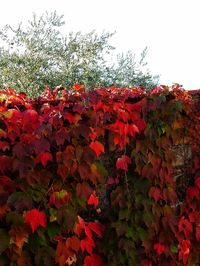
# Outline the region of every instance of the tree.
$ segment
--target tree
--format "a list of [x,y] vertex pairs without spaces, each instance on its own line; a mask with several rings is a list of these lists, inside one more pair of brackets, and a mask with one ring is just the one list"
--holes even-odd
[[143,85],[149,88],[156,85],[158,81],[158,77],[153,77],[148,71],[144,73],[141,69],[145,64],[143,59],[146,55],[146,49],[142,55],[141,60],[137,63],[134,56],[131,52],[117,56],[116,63],[110,66],[105,58],[105,54],[110,54],[114,48],[109,43],[109,39],[115,34],[103,32],[100,36],[93,31],[86,34],[69,32],[67,35],[62,34],[62,27],[65,23],[62,16],[60,16],[55,12],[51,13],[46,13],[39,17],[34,14],[32,19],[24,29],[20,23],[17,29],[13,29],[10,25],[6,25],[0,32],[0,39],[2,44],[0,48],[0,87],[11,87],[17,90],[26,92],[28,96],[33,97],[39,95],[46,85],[52,88],[59,85],[66,87],[70,87],[75,83],[84,83],[88,89],[98,86],[109,86],[112,84],[119,86],[124,86]]

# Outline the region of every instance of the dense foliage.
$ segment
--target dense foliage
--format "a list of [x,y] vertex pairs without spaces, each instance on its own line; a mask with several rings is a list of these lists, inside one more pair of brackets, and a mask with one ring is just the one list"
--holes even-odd
[[[83,85],[75,84],[71,90],[64,89],[60,98],[56,95],[61,88],[52,91],[48,88],[37,100],[28,100],[23,93],[17,94],[11,89],[1,90],[0,103],[0,265],[78,265],[95,266],[106,265],[110,266],[125,265],[157,266],[172,265],[197,265],[200,261],[200,143],[199,139],[200,119],[198,105],[187,92],[176,84],[171,88],[162,86],[154,89],[146,95],[141,88],[123,89],[114,87],[97,89],[85,93]],[[184,169],[186,178],[182,184],[179,178],[174,178],[176,155],[171,147],[184,144],[193,150],[190,162],[185,162]]]
[[[142,54],[138,61],[134,54],[130,52],[120,55],[115,59],[115,55],[111,56],[113,48],[109,42],[114,33],[106,33],[98,34],[93,31],[86,34],[79,32],[70,32],[66,34],[63,28],[64,22],[63,17],[54,12],[44,14],[39,18],[34,15],[27,26],[21,25],[17,28],[12,28],[9,24],[0,30],[0,88],[11,87],[18,91],[23,91],[30,97],[35,97],[39,95],[43,89],[44,85],[54,87],[60,84],[66,87],[72,86],[75,83],[83,83],[90,89],[99,86],[110,86],[115,83],[118,86],[131,86],[142,85],[149,89],[158,82],[158,77],[153,77],[150,73],[146,66],[145,58],[146,54],[146,48]],[[113,57],[113,63],[111,63],[111,57]]]

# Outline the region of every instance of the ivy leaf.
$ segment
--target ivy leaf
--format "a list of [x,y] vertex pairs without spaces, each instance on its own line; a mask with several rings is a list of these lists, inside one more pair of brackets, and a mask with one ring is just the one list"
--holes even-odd
[[8,213],[6,217],[6,220],[7,224],[12,223],[12,224],[21,225],[23,224],[24,220],[22,216],[22,215],[19,214],[13,211],[12,211]]
[[178,225],[179,232],[183,232],[187,238],[190,238],[191,234],[193,230],[192,224],[190,223],[188,219],[186,219],[183,217],[181,217],[181,218]]
[[93,249],[95,244],[94,243],[93,239],[88,237],[85,237],[87,238],[81,240],[80,244],[82,252],[86,251],[85,250],[90,254],[92,254]]
[[15,252],[18,252],[16,253],[21,254],[24,243],[28,243],[28,233],[24,227],[14,225],[13,227],[12,225],[10,232],[9,230],[10,242],[8,243],[13,244],[14,244],[16,248]]
[[44,212],[41,212],[36,209],[33,209],[29,211],[28,210],[25,216],[25,223],[26,223],[30,224],[33,234],[35,230],[40,226],[44,227],[45,229],[46,225],[46,216]]
[[27,110],[22,113],[22,118],[23,116],[22,120],[23,130],[28,131],[28,132],[35,128],[37,126],[38,118],[39,117],[37,112],[35,110],[31,110],[29,109]]
[[85,200],[89,200],[88,199],[90,196],[92,192],[93,191],[91,187],[88,183],[84,182],[82,183],[78,183],[76,187],[77,196],[80,197],[84,198]]
[[1,156],[0,157],[0,172],[4,174],[6,171],[11,169],[13,164],[13,160],[12,158],[8,156],[3,155]]
[[170,248],[171,252],[174,253],[178,253],[178,249],[175,245],[171,245]]
[[89,255],[91,256],[86,256],[84,260],[84,265],[87,266],[102,266],[104,265],[103,262],[102,258],[98,255],[93,253],[94,254]]
[[85,85],[83,84],[74,84],[73,87],[74,90],[79,92],[84,91],[85,87]]
[[53,222],[52,222],[48,224],[47,228],[47,232],[50,239],[52,239],[55,235],[59,233],[60,229],[60,227],[57,223]]
[[13,207],[15,208],[17,213],[19,213],[25,210],[29,210],[33,208],[33,202],[31,196],[24,192],[17,192],[19,191],[12,193],[9,197],[7,203],[9,207]]
[[128,156],[124,155],[121,156],[121,157],[117,159],[116,166],[117,169],[121,169],[127,171],[128,169],[128,164],[131,164],[131,160]]
[[10,240],[9,235],[8,235],[6,230],[4,229],[0,229],[0,254],[1,254],[8,248],[10,243],[9,244]]
[[188,216],[189,216],[189,219],[191,223],[199,222],[200,220],[200,213],[197,211],[191,211]]
[[181,240],[183,241],[179,244],[178,249],[179,247],[179,260],[183,260],[185,266],[186,264],[190,254],[191,242],[188,240]]
[[195,187],[190,186],[190,187],[187,188],[186,194],[188,198],[196,198],[194,197],[198,198],[199,196],[199,189]]
[[4,153],[5,151],[10,149],[10,147],[7,141],[0,141],[0,151],[1,149]]
[[48,152],[44,152],[40,154],[39,155],[36,160],[37,161],[41,162],[44,167],[46,167],[46,165],[48,161],[52,161],[53,159],[52,154]]
[[65,190],[62,189],[61,191],[55,191],[51,194],[49,204],[52,205],[53,205],[58,209],[65,204],[66,204],[70,201],[71,197],[71,194]]
[[92,150],[94,150],[98,158],[103,151],[104,153],[104,146],[98,141],[93,141],[93,143],[92,141],[90,145],[89,145]]
[[77,236],[74,236],[67,238],[66,242],[66,246],[70,249],[74,250],[75,252],[79,252],[78,251],[80,247],[80,241]]
[[196,232],[195,233],[197,241],[199,241],[200,239],[200,226],[196,226]]
[[81,136],[86,139],[89,140],[89,136],[91,132],[91,130],[89,126],[87,125],[82,124],[78,124],[77,127],[76,126],[73,130],[74,135],[77,139],[81,137]]
[[89,206],[90,205],[94,205],[94,207],[98,207],[96,206],[99,204],[99,200],[97,196],[93,193],[94,194],[91,194],[87,202]]
[[25,251],[24,252],[23,250],[21,255],[17,260],[17,264],[18,266],[31,265],[31,261],[29,253]]
[[37,155],[46,151],[50,151],[50,145],[49,141],[43,138],[43,139],[34,140],[31,144],[32,145],[34,150],[35,150],[35,152]]
[[89,229],[90,229],[97,234],[97,236],[101,238],[102,236],[102,227],[99,223],[95,222],[89,222],[88,225]]
[[80,119],[81,121],[81,117],[80,114],[73,114],[66,112],[68,113],[64,113],[64,119],[67,119],[71,125],[72,123],[76,125],[79,121]]
[[161,190],[157,187],[151,187],[149,192],[149,196],[155,200],[155,202],[158,202],[158,200],[162,199]]
[[199,188],[200,190],[200,177],[199,177],[197,178],[196,178],[195,182],[195,186]]
[[155,251],[156,249],[157,254],[160,255],[163,253],[164,253],[164,252],[166,248],[163,244],[159,243],[157,243],[153,245],[155,246],[153,247]]

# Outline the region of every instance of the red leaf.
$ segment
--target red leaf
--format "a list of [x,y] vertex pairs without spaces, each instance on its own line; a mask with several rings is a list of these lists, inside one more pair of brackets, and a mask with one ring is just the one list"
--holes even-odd
[[33,209],[29,211],[28,210],[25,216],[25,223],[29,223],[31,227],[33,234],[35,230],[40,226],[44,227],[45,229],[46,225],[46,216],[44,212],[41,212],[36,209]]
[[67,238],[66,242],[66,246],[70,249],[74,250],[75,252],[79,252],[78,251],[80,247],[80,240],[75,236]]
[[89,226],[85,226],[84,231],[87,237],[91,239],[92,238],[92,234],[91,230],[87,227]]
[[124,155],[121,156],[121,157],[117,159],[116,166],[117,169],[122,169],[126,171],[128,170],[128,164],[131,164],[131,160],[128,156]]
[[104,265],[103,262],[102,258],[98,255],[93,253],[94,254],[89,255],[91,256],[86,256],[84,260],[84,265],[89,266],[102,266]]
[[52,161],[53,159],[52,154],[48,152],[43,152],[45,153],[41,153],[37,158],[36,161],[40,161],[45,168],[48,161]]
[[29,110],[31,109],[27,110],[22,113],[23,117],[22,123],[23,127],[23,129],[29,132],[30,131],[32,131],[32,129],[36,128],[37,123],[38,121],[38,117],[39,117],[37,112],[34,110]]
[[129,124],[127,128],[128,132],[127,133],[132,136],[135,137],[135,134],[140,132],[139,131],[139,130],[137,126],[133,124],[130,125]]
[[94,243],[93,239],[88,237],[84,238],[86,239],[82,239],[80,244],[82,252],[86,251],[85,250],[90,254],[92,254],[93,249],[95,244]]
[[164,252],[166,248],[163,244],[159,243],[155,243],[157,244],[154,244],[154,250],[156,250],[157,254],[160,255],[163,253],[164,253]]
[[92,150],[94,150],[98,158],[99,156],[103,151],[104,153],[104,146],[98,141],[93,141],[93,143],[92,141],[90,145],[89,145]]
[[8,156],[3,155],[1,156],[0,157],[0,171],[1,173],[5,173],[7,170],[11,169],[13,164],[13,160],[12,158]]
[[1,129],[0,130],[0,137],[2,137],[6,138],[7,136],[6,132]]
[[84,182],[82,183],[78,183],[76,187],[77,196],[80,197],[84,198],[86,200],[89,198],[92,192],[92,189],[88,183]]
[[78,235],[79,237],[80,235],[83,230],[84,228],[85,230],[85,224],[83,219],[79,216],[78,215],[78,220],[79,222],[75,224],[74,229],[74,233]]
[[193,223],[200,222],[200,213],[197,211],[194,211],[190,212],[188,216],[189,216],[189,219],[191,223]]
[[179,231],[179,232],[183,232],[185,235],[185,236],[189,238],[193,230],[192,224],[190,223],[188,219],[186,219],[183,217],[181,217],[181,218],[178,225]]
[[9,177],[5,176],[0,176],[0,185],[1,183],[0,192],[3,188],[3,191],[8,192],[10,193],[15,191],[16,187],[15,189],[15,182],[10,179]]
[[198,226],[196,226],[196,238],[198,242],[200,239],[200,227]]
[[57,191],[55,193],[55,191],[51,194],[49,203],[50,205],[54,205],[55,207],[59,209],[61,207],[65,204],[66,204],[70,201],[71,197],[70,193],[69,193],[65,190],[61,189],[63,190]]
[[178,247],[179,249],[179,261],[182,260],[183,260],[185,266],[189,257],[191,244],[189,240],[182,240],[181,245],[180,243]]
[[75,114],[67,113],[65,115],[64,113],[64,118],[68,120],[70,124],[75,123],[73,124],[77,124],[80,119],[81,119],[81,116],[79,114]]
[[199,188],[200,190],[200,177],[198,177],[195,181],[195,186]]
[[95,222],[90,222],[89,221],[88,226],[91,230],[97,234],[97,236],[101,238],[102,236],[102,227],[99,223]]
[[195,187],[190,187],[192,186],[188,187],[188,188],[186,192],[187,197],[190,198],[194,198],[199,196],[199,189]]
[[157,187],[151,187],[149,193],[149,195],[152,199],[153,197],[156,203],[158,200],[162,199],[162,197],[161,190]]
[[98,196],[97,198],[95,194],[91,194],[90,197],[87,202],[89,206],[90,205],[94,205],[96,207],[99,203],[99,201]]
[[9,145],[7,141],[0,141],[0,150],[3,150],[5,152],[7,149],[8,151],[10,147],[9,146]]
[[135,122],[139,130],[139,134],[140,133],[146,128],[146,124],[145,120],[141,119],[139,119]]

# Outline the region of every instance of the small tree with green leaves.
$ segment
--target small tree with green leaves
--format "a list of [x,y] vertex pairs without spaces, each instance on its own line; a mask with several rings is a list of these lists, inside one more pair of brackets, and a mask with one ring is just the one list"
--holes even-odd
[[131,52],[117,56],[116,63],[110,66],[105,58],[105,54],[110,54],[114,48],[109,44],[109,40],[114,34],[105,32],[99,35],[94,31],[84,34],[80,32],[64,34],[62,32],[62,28],[65,23],[62,16],[59,16],[56,12],[44,14],[38,18],[35,13],[25,28],[20,23],[17,29],[13,29],[10,25],[6,25],[0,32],[0,40],[2,44],[0,48],[0,88],[11,87],[19,91],[24,91],[29,97],[35,97],[39,95],[46,85],[52,88],[61,85],[65,87],[69,87],[76,83],[84,83],[88,89],[100,86],[109,86],[113,84],[117,86],[128,86],[143,85],[148,89],[157,84],[158,80],[157,76],[152,76],[149,71],[143,72],[142,69],[145,64],[144,59],[146,55],[146,49],[143,53],[139,62],[135,62],[135,57]]

